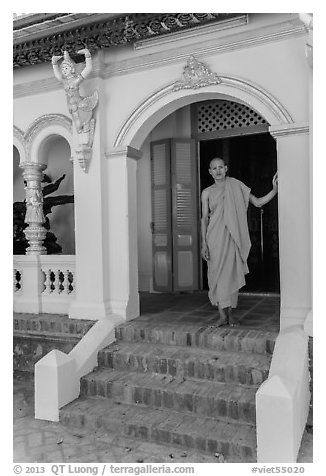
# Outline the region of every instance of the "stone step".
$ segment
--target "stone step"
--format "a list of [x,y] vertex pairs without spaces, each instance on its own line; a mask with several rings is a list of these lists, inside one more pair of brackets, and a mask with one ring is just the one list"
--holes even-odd
[[62,314],[38,314],[14,313],[14,332],[33,335],[38,334],[43,334],[44,336],[51,335],[59,335],[64,334],[69,335],[73,335],[80,338],[93,326],[95,321],[91,320],[71,319],[66,315]]
[[222,418],[228,421],[255,424],[255,394],[258,388],[254,386],[237,385],[206,380],[177,378],[171,376],[149,372],[142,373],[136,372],[127,372],[104,368],[95,370],[81,379],[81,397],[97,396],[112,398],[126,404],[142,405],[153,408],[174,410],[183,413],[206,417]]
[[87,428],[91,430],[103,430],[110,434],[120,435],[154,443],[190,449],[195,449],[205,453],[212,454],[219,453],[223,455],[227,462],[256,462],[256,431],[254,426],[246,424],[232,423],[211,418],[179,413],[172,410],[147,408],[141,405],[130,405],[116,402],[111,398],[95,398],[79,399],[64,407],[60,412],[60,420],[64,425]]
[[251,354],[236,352],[216,350],[205,348],[198,350],[198,348],[146,343],[127,343],[122,341],[111,345],[100,351],[98,355],[98,362],[100,367],[106,367],[122,371],[150,372],[179,377],[205,379],[223,382],[257,386],[267,379],[271,360],[271,355]]
[[207,348],[218,350],[264,354],[272,354],[274,349],[275,342],[278,332],[248,329],[243,326],[238,328],[220,327],[219,328],[187,323],[168,323],[144,321],[140,318],[134,321],[120,325],[116,329],[116,337],[118,341],[127,342],[139,342],[168,345]]

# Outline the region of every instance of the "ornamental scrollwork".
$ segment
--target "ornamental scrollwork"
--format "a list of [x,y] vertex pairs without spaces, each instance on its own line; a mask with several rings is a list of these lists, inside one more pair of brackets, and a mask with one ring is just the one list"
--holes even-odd
[[196,89],[207,86],[211,85],[215,85],[221,83],[221,78],[215,73],[211,72],[207,66],[203,63],[199,61],[192,55],[188,60],[186,65],[183,71],[182,79],[176,82],[173,87],[173,91],[178,91],[182,89]]

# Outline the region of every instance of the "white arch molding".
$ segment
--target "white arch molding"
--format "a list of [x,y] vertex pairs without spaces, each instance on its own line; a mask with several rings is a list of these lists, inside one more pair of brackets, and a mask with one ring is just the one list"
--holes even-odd
[[25,162],[26,149],[25,146],[24,135],[23,131],[16,126],[14,126],[13,129],[13,144],[16,148],[18,150],[20,161],[20,163]]
[[42,160],[41,148],[52,136],[59,136],[65,138],[72,150],[73,131],[72,133],[72,122],[70,118],[62,114],[47,114],[39,117],[30,125],[25,133],[16,126],[15,125],[13,134],[14,138],[14,144],[17,148],[20,154],[21,159],[20,164],[27,162],[43,163]]
[[130,146],[136,149],[140,149],[143,142],[151,130],[163,119],[178,109],[189,104],[205,100],[216,99],[225,99],[242,103],[254,110],[258,113],[273,127],[290,125],[294,123],[290,114],[284,106],[270,93],[259,86],[247,80],[240,78],[228,76],[219,76],[221,80],[220,84],[207,86],[197,89],[186,89],[174,91],[175,82],[169,84],[158,90],[146,98],[130,115],[120,129],[114,143],[114,148],[118,148]]

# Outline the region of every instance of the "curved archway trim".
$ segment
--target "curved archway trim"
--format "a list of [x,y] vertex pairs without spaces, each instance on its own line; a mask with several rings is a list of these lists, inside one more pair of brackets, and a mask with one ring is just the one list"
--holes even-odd
[[72,137],[72,120],[68,117],[62,114],[46,114],[48,115],[43,115],[36,119],[28,128],[25,133],[21,129],[14,125],[13,132],[14,140],[14,144],[19,150],[21,157],[21,162],[35,162],[31,156],[31,152],[34,147],[34,144],[43,140],[55,130],[57,134],[61,135],[66,138],[71,147]]
[[171,83],[156,91],[146,98],[130,115],[120,129],[115,140],[114,147],[126,146],[129,145],[136,148],[140,147],[145,135],[146,124],[149,118],[153,128],[153,117],[157,115],[157,122],[178,108],[191,103],[207,99],[218,98],[223,97],[224,99],[229,98],[243,103],[256,110],[272,125],[284,125],[294,123],[293,119],[287,110],[272,94],[261,87],[247,80],[240,78],[228,76],[219,76],[221,80],[219,84],[211,85],[196,89],[187,89],[175,90],[175,82]]

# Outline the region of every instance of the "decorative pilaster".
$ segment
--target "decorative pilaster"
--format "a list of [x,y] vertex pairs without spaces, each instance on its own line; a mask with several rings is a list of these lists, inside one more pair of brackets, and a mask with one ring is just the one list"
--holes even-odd
[[110,256],[109,283],[110,287],[109,304],[112,313],[122,316],[126,320],[133,319],[139,316],[138,269],[137,216],[137,161],[141,156],[141,151],[129,146],[121,146],[107,151],[105,155],[107,159],[108,171],[108,201],[110,205],[109,214],[110,220],[108,225],[109,231],[109,248]]
[[302,325],[312,305],[311,292],[311,241],[309,226],[311,221],[310,212],[309,158],[309,124],[292,124],[270,127],[270,133],[276,140],[278,163],[278,170],[279,238],[280,274],[281,298],[281,311],[280,322],[281,330],[294,325]]
[[19,166],[23,169],[23,177],[26,184],[25,190],[26,196],[26,209],[25,222],[29,225],[24,232],[30,246],[26,250],[26,255],[39,255],[48,253],[43,245],[46,235],[46,230],[43,226],[45,219],[43,211],[43,200],[42,187],[43,171],[46,167],[46,164],[30,163],[23,163]]

